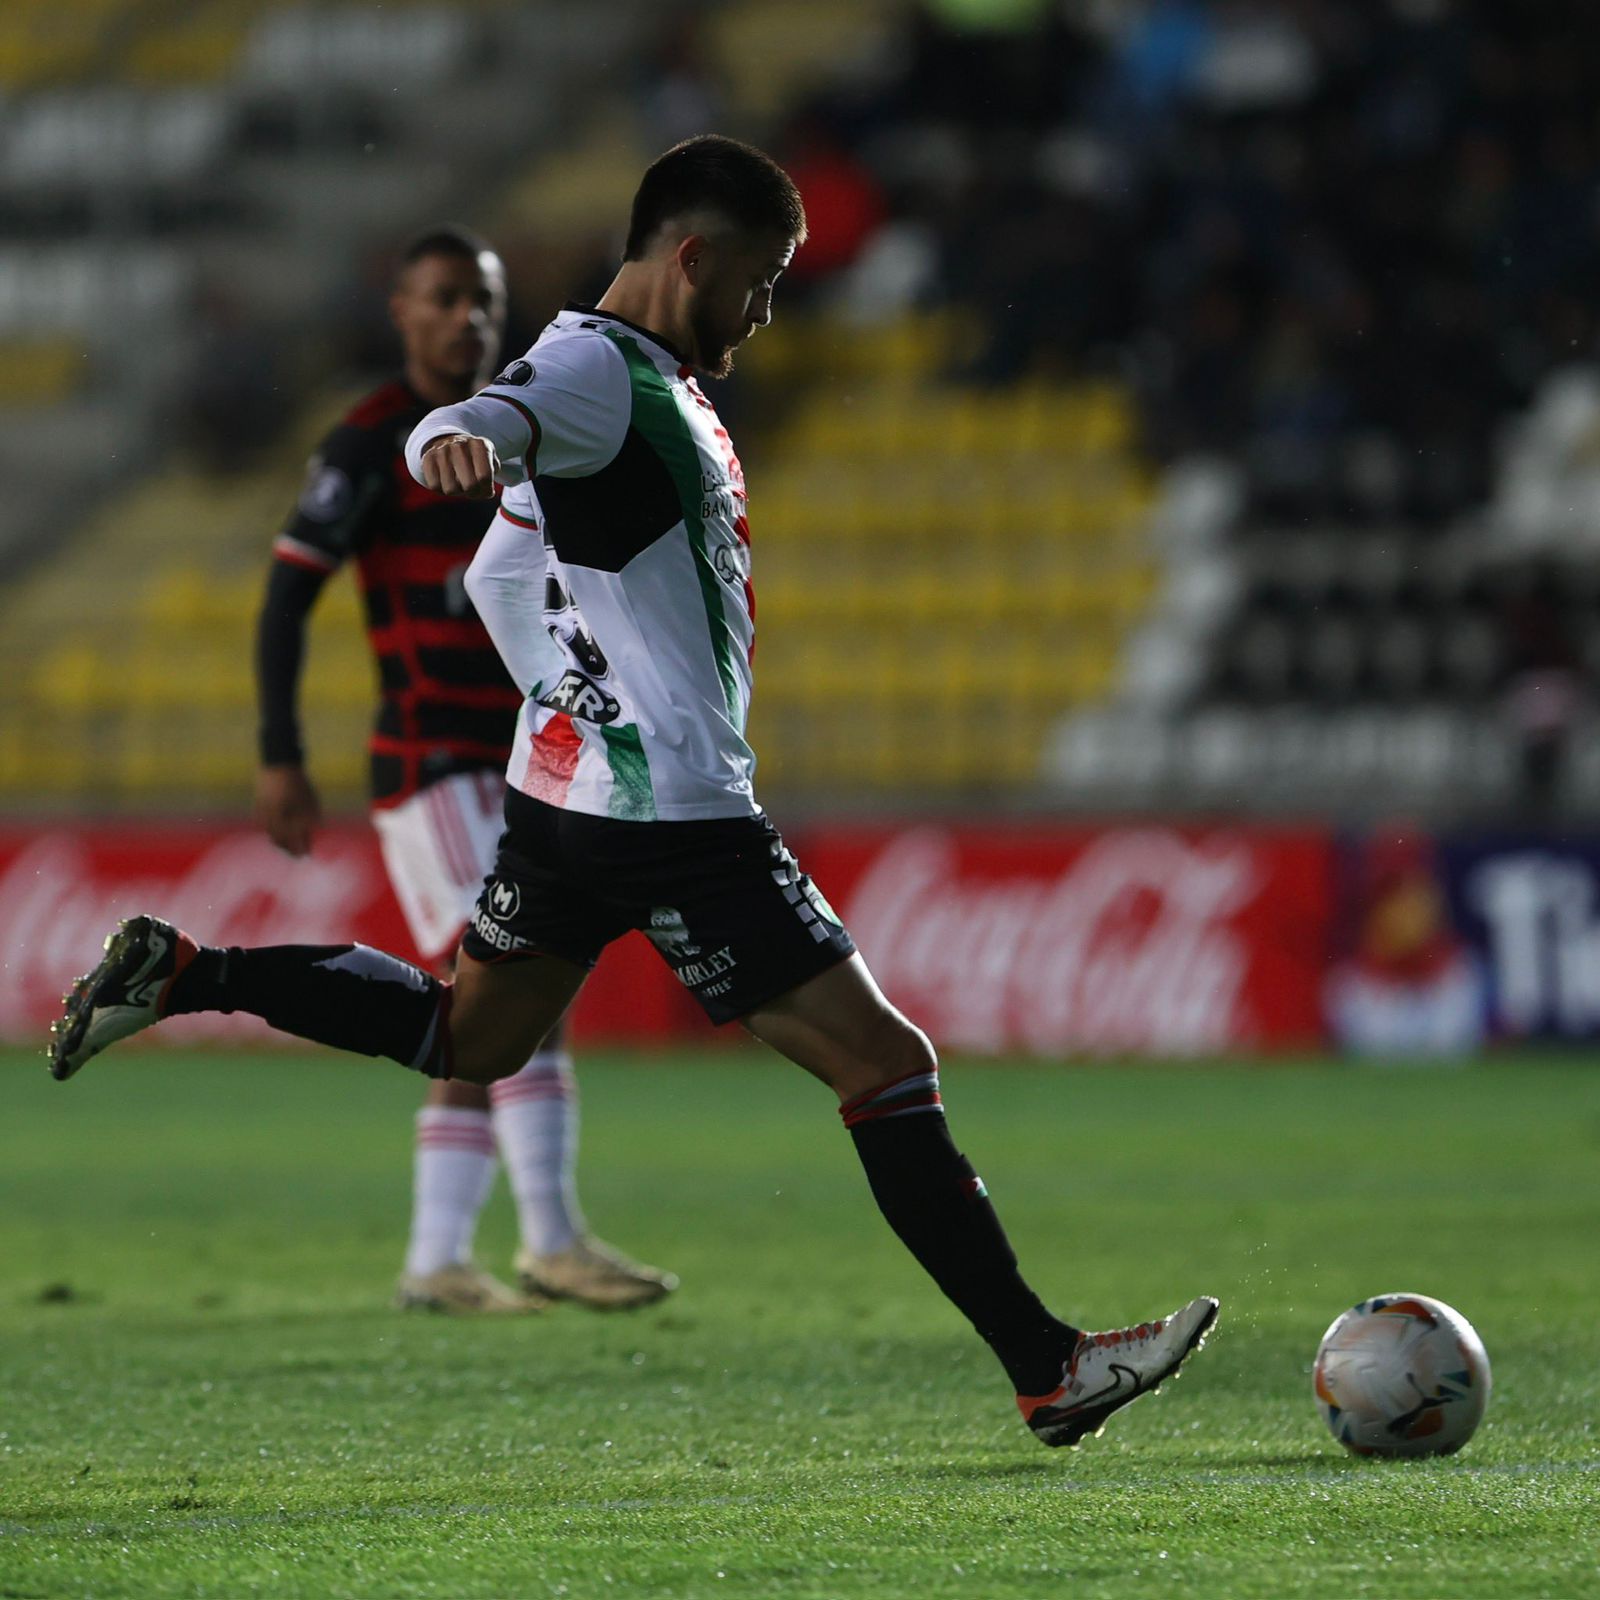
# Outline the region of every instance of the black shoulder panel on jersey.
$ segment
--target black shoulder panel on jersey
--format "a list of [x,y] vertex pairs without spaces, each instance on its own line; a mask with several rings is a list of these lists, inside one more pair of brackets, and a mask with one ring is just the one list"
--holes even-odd
[[618,454],[599,472],[583,477],[539,476],[533,485],[545,516],[546,536],[563,563],[604,571],[620,571],[627,563],[684,519],[682,507],[669,469],[643,435],[630,425]]

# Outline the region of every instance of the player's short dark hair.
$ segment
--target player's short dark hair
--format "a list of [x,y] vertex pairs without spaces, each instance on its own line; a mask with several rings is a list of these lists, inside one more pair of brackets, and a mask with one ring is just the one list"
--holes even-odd
[[702,135],[685,140],[658,157],[645,172],[633,202],[623,260],[641,259],[658,229],[672,218],[701,207],[717,210],[742,230],[780,233],[801,243],[806,235],[806,220],[800,193],[778,162],[752,146],[720,135]]
[[402,250],[396,265],[396,276],[403,274],[406,268],[423,259],[440,256],[478,262],[484,254],[495,254],[492,248],[481,236],[458,224],[444,223],[430,228],[414,237]]

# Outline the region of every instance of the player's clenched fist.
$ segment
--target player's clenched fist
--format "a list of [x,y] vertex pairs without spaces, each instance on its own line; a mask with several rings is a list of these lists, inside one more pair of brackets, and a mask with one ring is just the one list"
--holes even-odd
[[485,438],[463,435],[447,435],[428,443],[421,457],[422,481],[426,487],[444,495],[479,499],[492,497],[495,489],[494,477],[500,465],[493,445]]

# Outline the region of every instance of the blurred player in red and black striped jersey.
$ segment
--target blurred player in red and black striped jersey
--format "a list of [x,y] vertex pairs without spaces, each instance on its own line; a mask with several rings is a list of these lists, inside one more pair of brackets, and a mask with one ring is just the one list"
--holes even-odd
[[[298,505],[277,540],[256,643],[262,731],[256,815],[275,843],[295,857],[309,852],[321,813],[300,740],[297,707],[306,619],[329,576],[348,560],[356,563],[368,634],[380,670],[380,704],[369,747],[373,813],[390,879],[421,953],[446,968],[493,858],[502,823],[505,769],[520,699],[461,582],[494,508],[437,495],[417,484],[404,465],[404,441],[427,411],[472,395],[492,374],[506,318],[504,276],[498,257],[462,228],[442,227],[420,236],[403,254],[389,307],[404,350],[404,373],[361,400],[325,438],[310,464]],[[466,1082],[435,1081],[417,1121],[413,1220],[398,1303],[464,1311],[516,1311],[559,1296],[612,1307],[647,1303],[671,1289],[672,1277],[627,1260],[588,1235],[573,1189],[577,1110],[569,1056],[558,1031],[518,1075],[486,1089]],[[475,1224],[492,1182],[497,1148],[516,1196],[522,1243],[515,1262],[519,1293],[472,1263]]]

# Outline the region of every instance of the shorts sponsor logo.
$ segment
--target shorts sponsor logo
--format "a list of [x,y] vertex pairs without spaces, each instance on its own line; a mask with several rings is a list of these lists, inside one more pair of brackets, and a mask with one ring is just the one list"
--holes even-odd
[[699,955],[702,947],[694,943],[680,911],[671,907],[654,907],[651,912],[649,925],[643,930],[660,951],[670,959],[688,959]]
[[486,896],[489,914],[497,920],[508,921],[514,918],[520,907],[520,886],[497,879],[487,885]]
[[[697,989],[730,972],[737,966],[737,961],[730,948],[725,946],[700,960],[685,963],[675,968],[678,977],[686,987]],[[731,985],[731,978],[713,992],[720,993]],[[702,993],[712,993],[702,988]]]
[[620,703],[589,679],[574,670],[568,670],[553,689],[539,698],[539,704],[578,719],[606,725],[616,720],[620,714]]
[[481,905],[474,909],[471,920],[473,931],[482,942],[491,948],[503,952],[508,952],[526,947],[529,941],[493,920]]
[[529,361],[520,358],[513,362],[495,378],[494,383],[498,385],[513,386],[526,386],[532,382],[536,374],[536,369]]

